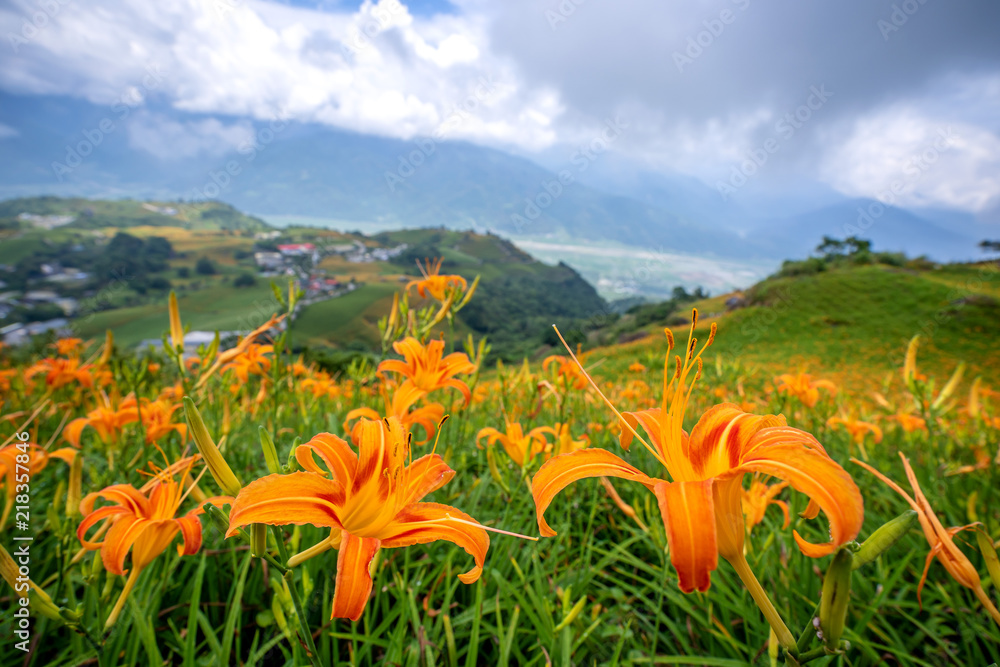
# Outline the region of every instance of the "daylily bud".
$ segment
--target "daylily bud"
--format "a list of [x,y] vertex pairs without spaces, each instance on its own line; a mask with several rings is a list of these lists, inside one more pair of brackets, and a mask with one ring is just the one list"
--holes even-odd
[[213,477],[225,494],[235,497],[240,492],[242,485],[219,450],[211,436],[199,412],[190,397],[184,397],[184,405],[192,436],[198,449],[206,463]]
[[903,377],[904,381],[909,388],[916,374],[916,356],[920,338],[919,333],[910,340],[905,357],[903,371]]
[[953,374],[937,398],[931,406],[935,409],[940,408],[943,404],[954,392],[962,378],[965,368],[965,362],[960,362]]
[[987,566],[994,588],[1000,591],[1000,560],[994,547],[993,542],[990,536],[982,530],[977,530],[977,541]]
[[888,550],[904,535],[918,523],[918,513],[913,510],[909,510],[884,524],[869,536],[854,555],[853,562],[853,569],[857,569],[873,561]]
[[99,361],[101,365],[107,364],[111,357],[114,346],[114,339],[112,330],[108,329],[106,332],[106,339],[102,354]]
[[175,291],[171,291],[169,298],[169,315],[171,344],[174,349],[183,349],[184,341],[184,334],[179,312]]
[[82,477],[83,457],[77,454],[74,458],[70,468],[70,472],[66,503],[66,515],[69,519],[80,515],[80,511],[79,507],[82,495]]
[[820,613],[819,618],[824,642],[828,650],[836,650],[839,645],[839,641],[844,629],[847,610],[850,599],[850,584],[853,555],[849,549],[841,548],[835,555],[825,575],[820,606]]
[[270,435],[264,427],[260,425],[259,430],[260,441],[268,471],[273,474],[281,472],[281,467],[275,445]]
[[20,577],[18,565],[4,547],[0,544],[0,575],[11,587],[15,594],[22,598],[30,598],[30,605],[33,610],[53,620],[60,620],[59,610],[45,591],[28,579]]

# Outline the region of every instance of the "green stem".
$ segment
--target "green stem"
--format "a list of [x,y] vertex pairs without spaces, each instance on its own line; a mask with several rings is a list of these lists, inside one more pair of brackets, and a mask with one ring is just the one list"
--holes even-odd
[[807,622],[796,644],[796,648],[800,653],[804,651],[815,635],[815,628],[812,623],[814,618],[818,617],[820,608],[820,604],[817,604],[812,614],[808,617]]
[[788,652],[794,655],[797,651],[795,640],[749,566],[745,558],[741,554],[730,562],[769,623],[780,643]]
[[298,619],[299,623],[300,634],[308,649],[310,661],[314,667],[323,667],[319,661],[319,655],[309,628],[301,600],[294,579],[292,570],[285,571],[284,577],[288,583],[288,587],[291,595]]

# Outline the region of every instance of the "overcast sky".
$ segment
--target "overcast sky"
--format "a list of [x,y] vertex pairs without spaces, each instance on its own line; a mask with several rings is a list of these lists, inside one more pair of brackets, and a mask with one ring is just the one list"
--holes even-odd
[[[713,0],[678,2],[655,0],[469,0],[421,2],[270,2],[255,0],[0,0],[0,89],[15,94],[76,96],[101,105],[151,95],[178,112],[138,114],[132,132],[135,145],[155,153],[167,146],[207,147],[240,142],[249,119],[285,117],[361,132],[407,139],[423,135],[466,140],[532,157],[567,156],[600,137],[610,119],[624,126],[609,148],[646,169],[694,175],[713,187],[727,182],[748,157],[767,155],[767,163],[754,177],[774,184],[807,178],[851,196],[872,196],[901,183],[900,204],[954,208],[981,214],[1000,207],[1000,3],[995,0]],[[0,142],[18,128],[0,126]]]

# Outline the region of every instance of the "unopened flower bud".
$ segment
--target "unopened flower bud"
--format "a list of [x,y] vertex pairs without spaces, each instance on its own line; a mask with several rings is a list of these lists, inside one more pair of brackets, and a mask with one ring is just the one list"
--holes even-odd
[[869,536],[854,555],[853,563],[854,570],[875,560],[890,548],[918,522],[918,513],[913,510],[908,510],[897,517],[884,524]]
[[821,598],[819,619],[824,641],[828,649],[834,650],[838,648],[840,638],[844,630],[847,610],[850,599],[850,584],[853,555],[849,549],[841,548],[835,555],[825,575]]

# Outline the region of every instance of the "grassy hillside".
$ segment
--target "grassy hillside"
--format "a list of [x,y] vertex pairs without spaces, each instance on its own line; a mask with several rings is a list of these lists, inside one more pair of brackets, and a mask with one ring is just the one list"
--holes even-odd
[[[810,370],[862,391],[878,390],[889,373],[898,373],[907,341],[915,334],[922,334],[920,364],[938,378],[952,372],[959,361],[967,362],[966,380],[979,375],[996,378],[1000,373],[1000,353],[995,336],[1000,327],[1000,271],[995,264],[983,263],[975,265],[952,265],[920,271],[884,266],[866,266],[840,269],[811,276],[767,279],[745,292],[747,307],[726,313],[722,296],[694,303],[702,316],[717,320],[720,332],[709,356],[774,370],[774,374],[787,371]],[[678,337],[687,330],[680,322],[690,313],[678,311],[665,322],[647,325],[634,335],[649,335],[627,344],[613,345],[600,353],[613,368],[638,356],[648,365],[662,363],[663,343],[662,325],[670,321]]]
[[[268,224],[256,217],[245,215],[226,203],[214,201],[185,203],[179,202],[146,202],[131,200],[97,200],[44,196],[12,199],[0,202],[0,220],[16,220],[21,213],[43,216],[74,216],[75,220],[66,226],[73,228],[84,229],[99,229],[108,227],[127,228],[138,226],[174,227],[192,230],[222,230],[263,231],[269,229]],[[20,227],[26,230],[32,227],[30,222],[21,221]]]

